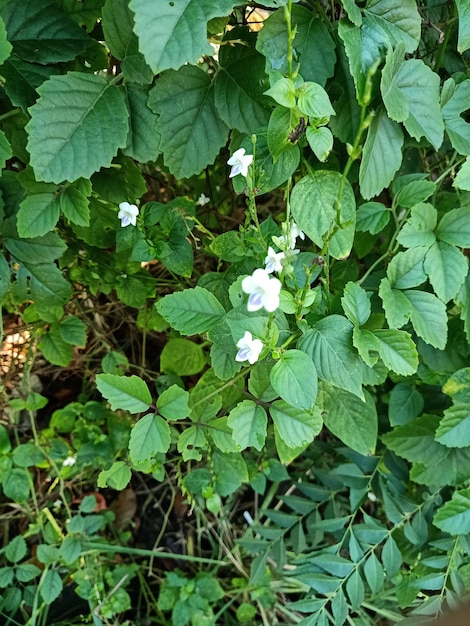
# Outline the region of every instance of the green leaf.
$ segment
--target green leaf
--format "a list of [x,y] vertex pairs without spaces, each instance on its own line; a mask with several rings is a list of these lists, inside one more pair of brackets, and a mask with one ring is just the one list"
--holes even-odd
[[447,395],[451,397],[453,402],[457,404],[466,404],[470,402],[470,368],[466,367],[454,372],[443,386],[442,391]]
[[53,229],[58,221],[60,211],[58,197],[52,193],[42,193],[27,196],[20,205],[17,217],[17,224],[19,236],[29,238],[40,237]]
[[470,81],[466,80],[456,85],[454,78],[450,78],[443,84],[441,96],[442,112],[445,129],[453,147],[460,154],[465,156],[469,154],[470,150],[470,124],[464,120],[461,114],[468,109],[468,105],[470,94]]
[[[292,214],[297,224],[318,247],[322,248],[326,239],[330,239],[329,252],[336,259],[345,258],[349,253],[353,242],[355,222],[355,201],[353,192],[349,182],[338,172],[328,171],[317,171],[302,178],[295,186],[291,195],[291,206]],[[337,224],[337,200],[341,188],[342,190],[342,199],[340,209],[340,224]]]
[[8,42],[7,34],[4,22],[2,18],[0,18],[0,64],[3,64],[10,55],[11,51],[12,51],[12,47],[9,41]]
[[38,89],[40,97],[36,104],[30,109],[31,119],[26,128],[29,133],[28,148],[31,155],[31,161],[37,180],[49,181],[59,183],[65,180],[73,181],[80,177],[89,178],[92,173],[103,167],[108,167],[119,148],[125,147],[128,131],[128,114],[122,91],[101,76],[76,72],[70,72],[61,76],[53,76]]
[[243,450],[251,446],[260,451],[264,448],[267,431],[267,417],[265,409],[249,399],[240,402],[230,411],[227,422],[229,427],[233,430],[232,436],[239,450]]
[[[336,58],[334,42],[324,22],[305,7],[294,5],[291,12],[291,22],[294,34],[293,47],[301,61],[301,76],[306,81],[313,81],[324,86],[328,78],[332,76],[334,72]],[[286,26],[284,12],[280,10],[275,12],[263,23],[263,27],[258,35],[256,47],[267,59],[267,71],[274,70],[282,74],[288,74]],[[311,41],[315,41],[315,46],[311,45]]]
[[41,449],[31,442],[17,445],[14,449],[12,457],[15,466],[20,467],[27,467],[39,465],[45,461],[45,457]]
[[15,568],[15,574],[18,581],[23,582],[29,582],[33,580],[37,577],[41,575],[41,569],[33,564],[25,563],[20,565]]
[[60,193],[59,197],[60,209],[63,215],[73,223],[82,226],[88,226],[90,221],[89,199],[78,189],[76,187],[68,186]]
[[400,188],[396,196],[396,204],[401,207],[412,209],[416,205],[423,202],[435,193],[436,189],[436,185],[434,182],[426,180],[413,180]]
[[470,8],[468,4],[465,0],[456,0],[456,4],[459,18],[458,25],[458,41],[457,48],[460,54],[470,48]]
[[445,213],[439,223],[435,232],[438,239],[452,245],[464,248],[470,247],[470,207],[467,206],[451,210]]
[[404,44],[399,44],[394,52],[389,53],[382,73],[381,88],[382,96],[390,118],[397,122],[403,122],[410,135],[418,140],[424,136],[437,149],[442,145],[444,125],[439,103],[439,90],[440,80],[438,75],[420,59],[403,60]]
[[224,40],[241,39],[245,45],[235,43],[221,46],[219,53],[219,61],[220,67],[215,79],[215,103],[219,116],[228,127],[251,135],[259,129],[267,126],[270,111],[266,98],[262,95],[266,85],[266,76],[264,72],[265,59],[251,44],[255,38],[242,29],[235,28],[228,33],[229,37]]
[[392,46],[396,46],[398,42],[403,42],[406,53],[411,53],[415,51],[421,38],[421,17],[418,11],[415,0],[368,0],[364,13],[364,28],[367,27],[372,38],[377,37],[377,31],[385,31]]
[[207,440],[203,429],[197,425],[188,427],[181,433],[178,439],[177,448],[182,455],[184,461],[193,460],[199,461],[202,457],[201,452],[196,448],[205,448],[207,444]]
[[204,54],[213,55],[213,50],[207,41],[206,23],[212,18],[228,15],[236,4],[236,0],[214,0],[209,3],[202,3],[198,0],[191,0],[168,2],[163,6],[151,0],[131,0],[129,6],[135,14],[135,31],[139,39],[139,48],[144,55],[147,62],[156,74],[166,69],[177,69],[187,63],[194,63]]
[[449,408],[444,411],[444,415],[436,431],[435,440],[448,447],[455,447],[460,448],[470,446],[470,408],[468,404],[458,404]]
[[379,295],[382,300],[386,318],[390,328],[400,328],[408,322],[411,314],[411,305],[402,291],[398,289],[393,289],[388,278],[383,278],[379,287]]
[[15,468],[10,470],[4,479],[2,484],[4,495],[18,504],[24,502],[30,497],[30,484],[31,478],[27,469],[20,468]]
[[377,437],[378,421],[375,403],[371,395],[364,391],[365,402],[353,394],[323,382],[320,386],[318,403],[320,407],[322,416],[326,427],[347,446],[364,455],[374,454]]
[[365,594],[365,588],[360,573],[356,569],[352,574],[346,581],[346,589],[348,596],[350,602],[353,609],[359,609],[361,605],[364,600]]
[[317,322],[300,339],[297,347],[308,354],[315,366],[319,377],[335,386],[350,392],[361,398],[363,397],[361,368],[359,359],[353,350],[352,341],[352,334],[353,326],[346,318],[336,315],[331,315]]
[[119,409],[126,410],[133,414],[142,412],[148,410],[152,400],[148,387],[142,379],[137,376],[133,375],[129,377],[110,374],[98,374],[96,377],[96,384],[98,389],[101,393],[109,402],[113,411]]
[[381,203],[377,202],[368,202],[363,204],[358,208],[356,216],[356,230],[363,232],[368,232],[373,235],[377,234],[383,230],[390,220],[390,210]]
[[123,151],[124,154],[142,163],[156,160],[159,154],[159,149],[160,135],[156,128],[157,121],[157,117],[147,104],[150,92],[148,87],[127,83],[126,88],[127,103],[129,110],[129,132],[126,145]]
[[60,324],[60,334],[63,340],[71,345],[83,347],[86,345],[86,333],[87,327],[85,323],[75,316],[67,316]]
[[369,318],[371,313],[370,296],[365,290],[354,282],[351,281],[346,284],[343,295],[341,299],[341,303],[344,311],[349,320],[354,324],[360,326],[366,323]]
[[424,268],[436,294],[445,304],[457,295],[468,273],[468,262],[465,256],[454,246],[441,241],[436,241],[427,252],[424,263]]
[[186,289],[181,292],[177,292],[164,297],[156,303],[157,311],[169,322],[171,326],[185,335],[202,334],[224,318],[225,312],[222,306],[212,293],[201,287],[196,287],[192,289]]
[[[296,89],[294,81],[291,79],[281,76],[271,87],[271,88],[264,92],[267,95],[274,99],[277,104],[287,108],[294,108],[296,105]],[[263,59],[263,70],[264,68],[264,57]]]
[[71,361],[73,354],[73,350],[71,345],[63,339],[58,328],[52,328],[49,332],[43,335],[38,345],[38,348],[49,362],[55,365],[66,367]]
[[359,174],[360,187],[363,198],[368,199],[379,194],[382,190],[389,185],[402,162],[403,132],[399,125],[389,119],[383,106],[373,118],[368,130],[367,137],[364,145]]
[[372,552],[365,562],[364,567],[364,573],[368,584],[373,594],[378,594],[383,587],[384,581],[384,573],[383,568],[376,556],[374,552]]
[[[5,588],[10,586],[13,580],[14,576],[14,568],[6,566],[8,567],[0,567],[0,588]],[[21,590],[20,592],[20,602],[21,600]]]
[[31,298],[33,299],[40,314],[44,316],[48,314],[55,307],[62,307],[63,305],[70,296],[71,290],[70,284],[66,281],[57,267],[54,263],[37,265],[23,263],[20,267],[17,276],[18,282],[30,280]]
[[436,512],[433,519],[433,524],[443,531],[455,536],[468,534],[470,531],[470,489],[457,490],[452,494],[452,498],[439,508]]
[[317,373],[312,359],[304,352],[300,350],[287,350],[281,357],[271,370],[270,375],[270,382],[275,391],[288,403],[294,407],[300,409],[310,409],[315,403],[317,392]]
[[54,233],[49,233],[42,237],[21,240],[13,229],[8,228],[4,226],[3,234],[4,236],[4,244],[8,251],[19,261],[28,264],[44,264],[49,263],[62,256],[67,248],[66,244]]
[[104,488],[109,487],[116,490],[121,491],[126,488],[132,477],[131,471],[128,465],[123,461],[115,461],[109,469],[101,471],[98,476],[97,485],[100,488]]
[[315,128],[308,125],[306,132],[306,136],[310,147],[319,161],[324,162],[328,156],[333,147],[334,138],[329,128],[323,127]]
[[215,450],[212,456],[212,464],[213,476],[215,476],[215,487],[218,494],[223,497],[234,493],[243,482],[248,482],[249,478],[247,467],[242,455],[238,453],[230,454],[223,454]]
[[62,580],[57,571],[50,569],[44,572],[39,585],[39,591],[43,601],[48,605],[58,598],[63,588]]
[[208,74],[198,67],[187,65],[177,71],[168,71],[159,79],[149,95],[149,106],[159,117],[157,129],[161,136],[159,149],[163,152],[165,164],[176,177],[183,178],[199,173],[208,165],[213,163],[220,149],[227,142],[228,128],[218,115],[214,100],[214,89]]
[[433,231],[436,227],[437,219],[437,210],[431,205],[427,203],[419,203],[412,208],[410,215],[397,237],[397,241],[403,246],[407,248],[418,247],[431,247],[435,241],[436,237]]
[[62,62],[71,60],[84,51],[90,40],[83,30],[63,13],[52,0],[38,0],[31,6],[11,0],[1,8],[1,13],[8,35],[8,39],[13,46],[15,54],[26,61],[33,60],[38,63],[43,64]]
[[465,161],[458,172],[454,180],[453,185],[456,188],[468,191],[470,190],[470,156]]
[[[362,359],[370,369],[376,365],[379,357],[378,353],[379,343],[376,337],[372,333],[372,332],[366,329],[362,329],[357,326],[355,326],[353,330],[353,344]],[[364,380],[362,384],[368,384]]]
[[428,249],[425,245],[408,249],[395,255],[387,267],[387,276],[392,287],[396,289],[407,289],[418,286],[426,281],[426,274],[424,270],[424,260]]
[[27,545],[24,539],[20,534],[11,540],[7,545],[5,549],[5,555],[8,561],[12,563],[17,563],[23,559],[26,555],[27,551]]
[[133,463],[139,463],[154,458],[157,453],[165,453],[169,450],[171,436],[170,433],[170,428],[166,421],[157,415],[149,414],[139,420],[132,430],[129,443],[129,449],[130,457]]
[[362,22],[362,15],[360,9],[356,6],[355,0],[340,0],[347,14],[350,21],[356,26],[361,26]]
[[[6,161],[12,157],[12,150],[10,144],[5,135],[3,131],[0,131],[0,169],[4,169],[5,165],[6,165]],[[0,20],[0,26],[1,22]],[[1,26],[0,27],[1,31]],[[1,42],[0,45],[1,47]]]
[[442,459],[443,453],[445,447],[435,441],[435,432],[440,420],[438,416],[425,414],[403,425],[396,427],[392,432],[385,434],[382,438],[388,449],[403,457],[410,462],[428,464]]
[[157,400],[157,408],[162,416],[169,420],[175,420],[184,419],[189,416],[190,410],[188,405],[189,397],[189,393],[174,383],[167,389],[161,393]]
[[399,330],[390,330],[384,329],[371,331],[378,340],[378,349],[380,357],[387,368],[398,374],[405,376],[414,374],[417,370],[419,361],[416,346],[411,337],[407,332]]
[[183,338],[175,338],[169,340],[165,345],[160,356],[160,370],[167,373],[172,372],[182,376],[187,376],[199,373],[205,366],[206,360],[202,346]]
[[65,563],[69,565],[73,563],[78,559],[79,559],[82,553],[82,546],[81,541],[77,538],[69,535],[64,538],[59,550],[61,557]]
[[58,561],[59,555],[59,548],[45,544],[39,544],[37,547],[37,557],[40,562],[44,564],[52,564]]
[[298,98],[297,105],[300,111],[307,116],[320,119],[324,118],[328,118],[332,115],[336,115],[331,103],[328,94],[322,86],[315,82],[306,81],[298,89]]
[[447,314],[445,304],[431,293],[415,290],[407,290],[405,294],[412,307],[410,317],[416,334],[435,348],[443,350],[447,342]]
[[303,409],[297,409],[283,400],[277,400],[271,404],[270,410],[270,414],[278,434],[284,445],[290,448],[302,448],[312,441],[321,430],[323,423],[320,413],[316,408],[311,411],[307,411]]
[[404,383],[398,383],[393,388],[389,398],[388,415],[391,426],[401,425],[409,422],[421,414],[424,406],[424,400],[422,395],[418,392],[414,386]]

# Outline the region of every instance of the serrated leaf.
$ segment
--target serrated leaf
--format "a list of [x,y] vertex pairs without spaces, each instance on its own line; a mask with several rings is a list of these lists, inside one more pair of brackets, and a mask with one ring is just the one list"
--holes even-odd
[[352,337],[353,325],[345,318],[337,315],[333,315],[325,318],[316,323],[300,339],[297,347],[308,354],[315,365],[319,377],[333,385],[351,392],[361,398],[363,398],[361,369],[359,365],[360,362],[352,347]]
[[454,78],[450,78],[443,84],[441,96],[442,112],[445,128],[454,149],[461,154],[465,156],[470,153],[470,124],[464,120],[461,114],[468,109],[468,104],[470,96],[470,80],[465,80],[456,85]]
[[8,39],[12,45],[16,55],[27,61],[33,60],[38,63],[44,64],[62,62],[71,60],[84,51],[90,40],[84,31],[64,14],[52,0],[36,0],[32,6],[10,0],[1,8],[1,13],[8,35]]
[[110,374],[98,374],[96,377],[96,384],[98,389],[101,393],[110,403],[112,410],[122,409],[134,414],[148,410],[152,400],[148,387],[142,379],[137,376],[133,375],[129,377]]
[[38,345],[39,349],[47,360],[52,364],[66,367],[71,361],[73,354],[73,349],[71,345],[62,338],[58,329],[51,329],[51,331],[43,335]]
[[104,488],[109,487],[116,490],[121,491],[126,488],[131,479],[132,474],[128,465],[123,461],[115,461],[109,469],[103,470],[98,474],[97,485],[100,488]]
[[[291,206],[292,214],[296,222],[305,233],[318,247],[322,248],[326,240],[329,240],[329,254],[337,259],[345,258],[349,253],[353,243],[355,224],[355,200],[351,185],[340,173],[331,171],[315,171],[301,179],[295,186],[291,195]],[[338,196],[342,189],[341,204],[338,211]]]
[[364,394],[365,402],[356,396],[342,389],[338,389],[328,384],[322,383],[320,386],[318,403],[321,409],[321,413],[326,427],[347,446],[364,455],[368,455],[374,452],[377,438],[378,421],[375,403],[371,396],[366,391]]
[[454,492],[450,501],[447,502],[438,509],[435,514],[433,520],[434,525],[443,531],[453,535],[464,535],[470,533],[470,489],[462,489]]
[[379,194],[383,189],[389,185],[400,166],[402,161],[402,150],[404,139],[403,132],[399,125],[388,117],[385,110],[382,106],[379,111],[373,118],[369,127],[366,140],[364,145],[359,173],[359,178],[361,194],[364,199],[368,199]]
[[[248,134],[255,132],[260,128],[267,126],[270,111],[267,99],[263,95],[266,84],[266,76],[264,71],[265,59],[251,44],[254,39],[253,34],[247,35],[246,31],[235,28],[229,32],[229,38],[224,40],[228,42],[232,39],[241,39],[245,45],[235,44],[221,46],[219,53],[219,60],[220,68],[215,79],[215,105],[220,117],[227,126]],[[248,66],[250,71],[245,71]]]
[[378,350],[381,358],[387,368],[398,374],[405,376],[414,374],[417,370],[419,361],[416,346],[411,337],[407,332],[399,330],[390,330],[384,329],[382,330],[376,330],[372,331],[379,343]]
[[226,142],[228,135],[228,128],[218,115],[214,100],[214,89],[209,75],[197,66],[186,65],[177,72],[170,70],[160,77],[149,95],[149,106],[159,117],[157,129],[161,136],[160,149],[164,156],[165,164],[176,177],[183,178],[199,173],[208,165],[213,163],[220,149]]
[[442,445],[435,441],[435,432],[440,420],[438,416],[424,414],[405,424],[397,427],[391,432],[384,435],[382,438],[387,448],[411,462],[427,464],[441,460],[445,449]]
[[60,324],[60,334],[63,340],[69,344],[84,347],[86,344],[86,332],[87,328],[85,322],[74,316],[67,316]]
[[[370,26],[371,30],[384,31],[387,35],[390,43],[394,46],[399,42],[403,42],[406,52],[411,53],[415,51],[420,40],[421,34],[421,17],[418,11],[415,0],[368,0],[364,13],[364,26]],[[372,38],[375,33],[371,33]]]
[[424,400],[422,395],[418,392],[414,386],[404,383],[398,383],[392,390],[389,401],[388,413],[389,421],[392,426],[397,426],[409,422],[421,414],[424,406]]
[[5,496],[17,503],[25,502],[30,496],[30,488],[31,478],[27,469],[21,468],[14,468],[9,471],[3,479],[2,487]]
[[396,202],[397,206],[411,209],[416,205],[423,203],[436,192],[436,185],[434,182],[427,180],[414,180],[400,188],[396,196]]
[[157,4],[152,0],[131,0],[129,6],[135,14],[135,31],[139,39],[139,47],[154,73],[159,73],[166,69],[177,69],[187,63],[194,63],[204,54],[212,54],[213,50],[207,42],[206,24],[211,18],[228,15],[236,4],[236,0],[215,0],[210,3],[202,3],[198,0],[187,0]]
[[180,376],[187,376],[199,373],[204,367],[206,363],[205,355],[202,346],[184,338],[176,337],[166,343],[160,355],[160,371],[167,373],[172,372]]
[[27,196],[21,203],[17,216],[17,223],[18,233],[20,237],[31,238],[43,236],[54,228],[59,218],[60,211],[59,200],[56,194],[52,193],[41,193]]
[[[313,81],[324,86],[328,78],[332,76],[334,72],[336,58],[334,42],[323,20],[317,17],[309,9],[293,4],[291,11],[291,24],[295,35],[293,43],[294,48],[301,59],[301,70],[302,78],[306,81]],[[283,11],[276,11],[263,23],[263,27],[258,35],[256,47],[266,58],[268,71],[272,69],[283,74],[288,74],[287,59],[287,44],[285,19]],[[315,41],[315,46],[311,45],[311,41]]]
[[243,450],[251,446],[261,451],[265,442],[267,431],[267,417],[265,409],[249,399],[238,403],[236,407],[230,411],[227,422],[228,426],[233,430],[232,436],[239,450]]
[[73,223],[85,227],[89,225],[90,220],[89,199],[78,189],[76,187],[68,186],[60,193],[59,197],[60,209],[63,215]]
[[438,225],[435,232],[438,239],[452,245],[464,248],[470,247],[470,207],[466,206],[451,210],[445,213]]
[[358,208],[356,216],[356,230],[363,232],[368,232],[373,235],[379,233],[389,223],[390,217],[390,210],[381,203],[377,202],[368,202],[363,204]]
[[387,276],[392,287],[396,289],[408,289],[421,285],[426,279],[426,274],[424,270],[424,260],[428,249],[425,245],[408,249],[395,255],[387,267]]
[[408,322],[411,314],[411,305],[402,291],[398,289],[393,289],[388,278],[383,278],[379,287],[379,295],[382,300],[386,318],[390,328],[400,328]]
[[448,447],[455,447],[460,448],[470,446],[470,406],[465,404],[458,404],[448,408],[444,411],[444,415],[436,431],[435,438],[438,442]]
[[304,351],[298,350],[288,350],[283,354],[279,360],[270,371],[270,381],[272,386],[282,399],[294,407],[300,409],[310,409],[315,403],[317,392],[317,374],[316,369],[312,360]]
[[270,411],[271,416],[278,434],[284,445],[292,449],[300,448],[304,449],[307,444],[311,442],[320,431],[322,427],[323,423],[320,413],[317,409],[310,411],[293,407],[283,400],[277,400],[271,404]]
[[439,76],[435,73],[420,59],[403,60],[404,44],[399,44],[394,51],[388,54],[386,63],[382,73],[381,88],[382,96],[390,118],[397,122],[403,122],[410,135],[419,140],[423,136],[427,138],[436,150],[442,145],[444,125],[439,103]]
[[470,157],[468,157],[460,168],[454,180],[453,185],[456,188],[468,191],[470,190]]
[[43,601],[48,605],[58,598],[63,588],[62,580],[58,572],[52,569],[48,569],[42,576],[39,586],[39,591]]
[[172,420],[185,419],[189,414],[190,410],[188,405],[189,397],[189,393],[174,383],[167,389],[161,393],[157,400],[157,407],[161,415],[167,419]]
[[378,351],[379,343],[376,337],[372,333],[372,332],[366,329],[362,329],[357,326],[355,326],[353,330],[353,344],[362,359],[367,365],[369,368],[373,368],[376,364],[378,360]]
[[171,326],[185,335],[191,335],[204,333],[218,322],[222,321],[226,311],[212,293],[201,287],[196,287],[192,289],[187,289],[181,292],[177,292],[164,297],[156,303],[157,310],[171,325]]
[[132,462],[139,463],[153,458],[159,453],[165,453],[169,450],[171,434],[169,426],[166,421],[157,415],[149,414],[140,419],[132,429],[129,444],[129,451]]
[[126,89],[127,101],[130,115],[129,120],[130,126],[126,146],[123,150],[123,153],[140,162],[145,163],[156,160],[159,154],[160,135],[156,129],[157,117],[147,105],[149,94],[149,88],[131,83],[126,83]]
[[454,372],[441,389],[446,395],[450,396],[455,404],[466,404],[470,402],[470,368],[466,367]]
[[445,304],[431,293],[415,290],[406,290],[405,294],[412,307],[410,318],[417,335],[435,348],[443,350],[447,342],[447,314]]
[[417,247],[430,247],[435,242],[436,236],[434,233],[437,221],[437,210],[431,205],[427,203],[419,203],[413,207],[409,217],[397,237],[397,241],[404,247],[408,248]]
[[460,53],[462,53],[470,47],[470,7],[466,1],[467,0],[456,0],[456,4],[459,18],[458,23],[458,41],[457,48]]
[[20,534],[11,540],[7,545],[5,549],[5,555],[8,561],[12,563],[17,563],[23,559],[26,555],[27,551],[27,545],[24,539]]
[[427,252],[424,263],[424,268],[428,276],[430,282],[437,296],[445,303],[446,303],[457,295],[468,273],[468,262],[465,256],[454,246],[441,241],[436,241]]
[[341,299],[341,303],[347,317],[354,324],[360,326],[366,323],[370,316],[371,312],[370,298],[365,290],[354,282],[351,281],[346,284],[343,295]]
[[60,76],[53,76],[38,89],[40,97],[36,104],[30,109],[31,119],[26,128],[29,133],[28,148],[31,155],[31,163],[37,180],[60,183],[65,180],[73,181],[80,177],[88,178],[102,167],[108,167],[119,148],[125,147],[128,131],[128,114],[122,91],[102,76],[73,72]]

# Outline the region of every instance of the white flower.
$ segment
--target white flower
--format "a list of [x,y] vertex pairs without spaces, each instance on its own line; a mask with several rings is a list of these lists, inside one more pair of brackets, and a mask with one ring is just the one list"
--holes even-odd
[[251,312],[256,311],[264,307],[266,311],[271,312],[275,311],[279,306],[280,302],[280,298],[279,294],[281,289],[281,282],[276,278],[270,277],[268,272],[264,269],[256,269],[251,276],[245,277],[242,281],[242,288],[243,292],[249,294],[247,309]]
[[236,344],[239,349],[237,354],[235,358],[236,361],[241,362],[248,360],[250,364],[254,364],[258,359],[261,352],[263,348],[263,343],[258,339],[253,339],[251,332],[246,331],[243,337]]
[[203,193],[201,193],[197,201],[197,205],[202,206],[206,205],[207,204],[211,201],[209,197],[205,196],[205,194]]
[[285,257],[285,253],[283,252],[276,253],[270,245],[268,249],[268,254],[265,258],[265,265],[266,272],[270,273],[274,272],[278,272],[282,271],[283,267],[281,262]]
[[305,234],[298,226],[294,221],[292,223],[289,230],[287,223],[283,223],[282,229],[285,234],[288,229],[290,232],[279,237],[272,237],[274,243],[280,247],[285,250],[293,250],[296,244],[296,240],[299,236],[303,241],[305,238]]
[[248,168],[251,164],[253,160],[253,155],[245,155],[245,148],[239,148],[226,163],[232,167],[229,177],[231,178],[239,174],[246,177],[248,173]]
[[73,466],[76,462],[76,458],[72,456],[68,456],[63,462],[63,467],[68,467]]
[[137,217],[139,213],[139,209],[136,205],[130,204],[127,202],[123,202],[119,204],[119,209],[118,217],[121,221],[121,226],[125,227],[131,224],[134,226],[136,226]]

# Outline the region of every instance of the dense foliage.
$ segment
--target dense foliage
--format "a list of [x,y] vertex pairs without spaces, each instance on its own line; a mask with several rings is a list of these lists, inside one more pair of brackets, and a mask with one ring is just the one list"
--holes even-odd
[[[21,371],[5,368],[0,439],[1,528],[0,577],[2,623],[36,626],[73,623],[199,625],[232,624],[370,625],[409,620],[417,624],[458,605],[470,589],[470,154],[470,10],[467,0],[269,0],[241,4],[234,0],[0,0],[0,301],[6,316],[5,333],[25,340]],[[69,393],[53,391],[57,378]]]

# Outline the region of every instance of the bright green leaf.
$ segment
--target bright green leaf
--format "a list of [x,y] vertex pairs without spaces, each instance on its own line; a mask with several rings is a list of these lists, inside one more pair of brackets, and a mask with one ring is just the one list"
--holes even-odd
[[344,311],[349,320],[354,324],[360,326],[366,323],[370,316],[371,312],[370,297],[364,289],[355,283],[350,281],[346,284],[343,295],[341,299],[341,303]]
[[431,204],[425,203],[419,203],[413,207],[409,217],[397,237],[397,241],[403,246],[407,248],[418,247],[430,247],[435,241],[436,237],[433,231],[436,227],[437,219],[437,210]]
[[436,431],[435,437],[438,442],[448,447],[455,447],[460,448],[470,446],[470,405],[466,404],[462,405],[458,404],[448,408],[444,411],[444,415]]
[[288,403],[294,407],[300,409],[310,409],[315,403],[317,392],[317,375],[316,370],[311,358],[304,351],[298,350],[287,350],[281,357],[271,370],[270,375],[270,382],[275,391]]
[[364,27],[371,31],[369,36],[373,38],[378,36],[378,33],[382,30],[387,34],[390,44],[395,47],[398,42],[403,42],[407,53],[411,53],[415,51],[420,40],[421,34],[421,18],[415,0],[368,0],[364,13]]
[[162,416],[169,420],[174,420],[185,419],[189,414],[190,410],[188,405],[189,397],[189,393],[174,383],[167,389],[161,393],[157,400],[157,408]]
[[100,471],[97,481],[97,487],[102,488],[109,487],[116,490],[121,491],[126,488],[131,479],[132,474],[128,465],[123,461],[115,461],[109,469]]
[[328,94],[322,86],[315,82],[304,82],[298,90],[298,100],[297,105],[300,111],[307,116],[320,119],[324,118],[328,118],[332,115],[336,115],[331,103]]
[[160,370],[167,373],[172,372],[182,376],[187,376],[199,373],[205,366],[206,360],[202,346],[184,338],[173,338],[166,343],[160,355]]
[[390,210],[381,203],[377,202],[368,202],[363,204],[358,208],[356,216],[356,230],[363,232],[368,232],[373,235],[377,234],[382,231],[389,222],[390,218]]
[[458,42],[457,47],[460,54],[470,48],[470,7],[466,1],[467,0],[456,0],[456,4],[459,18],[458,25]]
[[60,211],[58,197],[52,193],[42,193],[27,196],[20,206],[17,217],[17,226],[20,237],[32,238],[44,235],[55,227],[58,220]]
[[411,305],[401,290],[397,289],[393,289],[388,278],[383,278],[379,287],[379,295],[382,300],[386,318],[390,328],[400,328],[408,322],[411,314]]
[[261,451],[265,443],[267,428],[267,417],[265,409],[261,406],[250,400],[245,400],[238,403],[236,407],[231,410],[228,419],[227,424],[233,431],[232,436],[239,450],[243,450],[251,446]]
[[44,572],[39,584],[39,591],[43,601],[48,605],[58,598],[63,588],[63,582],[58,572],[52,569],[49,569]]
[[426,281],[426,274],[424,270],[424,260],[428,249],[425,245],[408,249],[395,255],[388,265],[387,270],[387,276],[392,287],[396,289],[407,289],[418,286]]
[[391,329],[373,330],[374,336],[379,340],[378,349],[380,357],[387,368],[398,374],[405,376],[414,374],[418,367],[418,355],[415,344],[409,334],[404,331]]
[[329,128],[323,127],[315,128],[308,125],[306,132],[306,136],[310,147],[319,161],[324,162],[328,156],[333,147],[334,138]]
[[431,293],[415,290],[406,290],[405,294],[412,307],[410,317],[416,334],[435,348],[443,350],[447,342],[447,315],[446,308],[442,301]]
[[76,346],[84,347],[86,344],[86,333],[87,327],[85,323],[76,316],[67,316],[60,324],[60,334],[63,340],[69,344]]
[[457,490],[452,494],[452,498],[441,506],[436,512],[434,516],[433,522],[439,529],[452,535],[467,535],[470,531],[470,489]]
[[110,403],[112,410],[120,409],[129,411],[131,413],[139,413],[148,410],[152,400],[148,387],[142,379],[137,376],[133,375],[129,377],[110,374],[97,374],[96,379],[97,388]]
[[424,406],[424,401],[423,397],[414,386],[404,383],[398,383],[393,387],[389,400],[388,415],[391,426],[402,425],[409,422],[421,414]]
[[439,223],[435,232],[438,239],[452,245],[464,248],[470,247],[470,207],[466,206],[457,209],[453,209],[445,213]]
[[429,278],[429,280],[437,296],[445,303],[446,303],[457,295],[468,273],[468,262],[465,256],[454,246],[441,241],[436,241],[427,252],[424,263],[424,268]]
[[308,411],[295,408],[283,400],[277,400],[271,404],[270,413],[276,429],[285,446],[289,448],[297,448],[305,446],[313,440],[315,436],[319,433],[323,425],[322,418],[317,408],[312,411]]
[[159,154],[159,149],[160,135],[156,129],[157,117],[153,111],[147,105],[149,94],[149,88],[127,82],[126,87],[127,102],[129,109],[129,132],[126,146],[123,150],[124,154],[142,163],[156,160]]
[[59,197],[60,209],[64,216],[71,221],[71,222],[80,226],[88,226],[90,221],[89,200],[80,190],[72,186],[68,186],[60,193]]
[[201,287],[195,287],[195,288],[173,293],[163,298],[156,303],[157,310],[171,325],[175,329],[186,335],[202,334],[208,330],[218,322],[222,320],[225,314],[225,310],[212,293]]
[[132,430],[129,443],[129,449],[130,457],[133,463],[139,463],[154,457],[159,453],[164,453],[168,451],[170,444],[170,428],[166,421],[157,415],[149,414],[139,420]]

